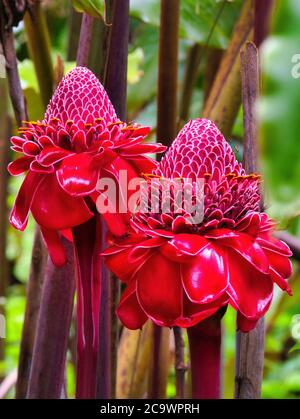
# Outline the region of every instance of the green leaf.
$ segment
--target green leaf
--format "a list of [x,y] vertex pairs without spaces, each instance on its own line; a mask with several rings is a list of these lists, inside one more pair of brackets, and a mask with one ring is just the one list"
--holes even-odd
[[274,23],[274,35],[267,40],[263,46],[262,53],[262,61],[264,94],[258,105],[258,111],[261,123],[261,152],[267,203],[270,207],[270,215],[281,220],[294,217],[299,214],[300,202],[300,164],[299,141],[299,119],[300,99],[299,90],[300,86],[299,59],[300,31],[299,33],[300,3],[292,0],[288,0],[279,3]]
[[85,13],[93,17],[99,18],[99,17],[104,19],[105,22],[106,20],[106,1],[104,0],[71,0],[72,4],[76,11],[83,13]]
[[[215,0],[182,0],[180,4],[180,34],[181,38],[187,39],[193,42],[201,43],[205,43],[209,40],[209,45],[221,48],[226,48],[229,39],[234,25],[240,13],[242,2],[241,0],[236,0],[232,2],[227,1],[219,17],[218,16],[223,0],[219,2]],[[155,26],[159,26],[159,18],[160,0],[131,0],[131,15]],[[211,35],[212,26],[214,29]]]
[[298,341],[290,350],[289,352],[293,352],[299,350],[300,350],[300,341]]

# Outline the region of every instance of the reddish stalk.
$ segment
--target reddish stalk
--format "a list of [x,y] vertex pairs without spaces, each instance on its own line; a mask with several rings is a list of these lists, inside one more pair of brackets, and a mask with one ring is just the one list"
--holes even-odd
[[208,319],[194,326],[187,329],[190,349],[191,374],[192,378],[192,397],[196,399],[220,399],[221,359],[221,315],[218,313]]
[[68,339],[72,315],[75,285],[74,276],[73,247],[70,242],[65,239],[63,241],[66,251],[68,261],[63,269],[55,267],[49,257],[47,265],[44,281],[41,300],[41,304],[35,341],[28,390],[27,398],[32,399],[60,399],[61,397],[64,380],[64,376]]
[[83,14],[81,26],[79,42],[76,61],[78,66],[87,66],[88,64],[89,55],[91,43],[94,18],[86,14]]
[[87,398],[95,398],[96,394],[97,366],[99,335],[99,317],[100,301],[101,279],[101,259],[99,255],[101,251],[101,221],[99,216],[95,216],[90,220],[83,224],[73,228],[73,233],[76,259],[77,269],[77,322],[78,326],[77,333],[77,378],[76,397],[80,399]]
[[[127,67],[128,46],[129,34],[129,0],[124,0],[120,2],[112,0],[107,5],[111,16],[110,18],[111,24],[108,41],[106,31],[103,34],[104,55],[108,44],[107,56],[102,58],[105,62],[104,79],[104,84],[105,88],[118,116],[122,120],[126,120]],[[119,333],[119,328],[118,321],[115,314],[115,310],[119,294],[120,283],[109,272],[103,265],[102,267],[101,294],[100,333],[106,338],[100,340],[98,370],[97,397],[102,399],[115,398],[116,376],[117,352]],[[104,246],[106,225],[103,225],[102,232],[103,247]]]
[[158,102],[157,125],[157,137],[159,141],[166,145],[170,145],[172,141],[175,137],[177,132],[177,91],[178,69],[179,26],[180,4],[180,0],[174,0],[171,2],[168,0],[162,0],[161,3],[159,54],[158,85]]
[[269,33],[271,16],[272,15],[272,11],[274,4],[274,0],[265,0],[263,1],[259,0],[255,0],[255,18],[254,39],[254,43],[258,48]]

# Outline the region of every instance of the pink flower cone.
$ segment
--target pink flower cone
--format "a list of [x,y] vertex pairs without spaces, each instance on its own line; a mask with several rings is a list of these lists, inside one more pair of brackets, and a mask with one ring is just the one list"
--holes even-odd
[[[260,177],[255,174],[246,175],[244,169],[237,161],[229,145],[213,122],[203,119],[197,119],[189,122],[182,130],[158,166],[153,172],[152,178],[157,176],[157,190],[160,197],[158,212],[150,213],[141,212],[134,215],[131,221],[131,229],[126,237],[113,239],[110,247],[104,253],[107,265],[127,286],[118,307],[117,314],[125,326],[131,329],[140,328],[150,317],[157,325],[190,327],[211,316],[228,303],[238,311],[238,328],[244,332],[250,331],[267,311],[272,300],[274,283],[291,295],[286,279],[291,275],[290,250],[286,244],[272,236],[274,224],[265,213],[259,213],[260,194],[259,189]],[[192,192],[196,202],[195,185],[196,179],[204,178],[204,218],[199,224],[193,224],[185,208],[176,207],[176,198],[171,192],[171,210],[168,214],[162,211],[164,203],[158,180],[171,181],[180,178],[191,179]]]

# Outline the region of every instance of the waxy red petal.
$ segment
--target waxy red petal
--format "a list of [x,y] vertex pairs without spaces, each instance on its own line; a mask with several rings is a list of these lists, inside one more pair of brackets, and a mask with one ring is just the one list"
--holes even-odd
[[41,228],[41,231],[46,244],[52,261],[55,266],[59,267],[63,266],[66,262],[67,258],[66,257],[65,249],[60,239],[59,233],[55,230],[51,230],[43,228]]
[[28,219],[28,215],[35,195],[38,188],[45,176],[40,174],[29,172],[26,176],[22,184],[15,201],[10,217],[10,223],[17,229],[23,231],[26,227]]
[[73,197],[67,194],[58,184],[55,174],[45,175],[34,198],[31,209],[35,220],[42,226],[49,229],[53,229],[62,230],[76,226],[83,223],[93,216],[92,212],[90,211],[83,198],[79,197]]
[[182,317],[182,293],[183,293],[178,265],[169,261],[159,253],[154,253],[147,261],[137,273],[136,277],[137,281],[137,292],[138,300],[141,306],[151,319],[158,324],[173,327],[177,318]]
[[34,157],[30,156],[23,156],[15,160],[8,165],[8,169],[9,173],[13,176],[17,176],[25,172],[29,169],[31,163],[34,159]]
[[228,283],[228,275],[227,256],[225,250],[211,244],[206,247],[196,256],[192,258],[190,262],[181,265],[181,273],[183,286],[187,295],[191,301],[200,304],[209,303],[219,298],[226,290]]
[[136,290],[136,280],[132,280],[127,287],[122,296],[120,302],[116,311],[116,313],[123,324],[129,329],[133,330],[141,328],[147,320],[147,316],[141,307],[137,299]]
[[253,320],[249,319],[241,314],[239,311],[237,314],[237,329],[244,333],[248,333],[249,332],[255,328],[257,323],[259,319],[255,319]]
[[231,299],[231,304],[246,317],[253,320],[254,319],[264,315],[268,308],[271,302],[273,294],[273,282],[269,275],[264,274],[246,261],[238,254],[229,250],[228,255],[229,282],[227,292]]
[[64,159],[60,167],[56,172],[58,181],[60,185],[69,195],[76,196],[84,196],[89,194],[95,191],[96,187],[100,174],[100,169],[95,169],[92,164],[93,160],[93,155],[86,153],[82,153],[73,155]]
[[38,163],[47,167],[57,163],[67,157],[70,156],[74,155],[73,153],[60,147],[56,146],[46,146],[40,153],[37,158]]
[[[209,244],[208,240],[202,236],[194,234],[177,234],[170,240],[164,250],[167,254],[169,249],[170,257],[173,258],[177,253],[178,257],[178,261],[180,261],[180,256],[190,256],[192,257],[198,254]],[[171,248],[174,248],[173,252]]]
[[256,241],[254,237],[244,233],[237,233],[239,234],[224,236],[220,235],[215,242],[221,245],[230,247],[237,252],[250,263],[254,265],[257,269],[264,273],[269,273],[269,262],[267,257],[264,251]]

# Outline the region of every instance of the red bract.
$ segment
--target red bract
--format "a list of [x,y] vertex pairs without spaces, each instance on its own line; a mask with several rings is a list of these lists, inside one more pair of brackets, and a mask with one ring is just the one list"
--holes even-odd
[[[20,230],[24,230],[27,224],[28,215],[30,210],[41,229],[55,265],[64,265],[65,259],[58,232],[72,228],[85,222],[93,216],[93,201],[97,199],[96,186],[100,176],[114,176],[117,180],[119,169],[127,170],[129,176],[136,176],[142,171],[152,170],[156,163],[143,154],[163,151],[166,148],[158,144],[141,144],[150,129],[134,124],[128,125],[118,120],[114,109],[104,89],[92,72],[82,67],[77,67],[64,78],[58,87],[48,107],[43,122],[25,122],[20,131],[20,135],[11,138],[12,150],[24,155],[9,165],[9,173],[15,176],[27,172],[25,179],[18,194],[10,219],[11,225]],[[116,232],[122,234],[122,229]]]
[[[131,221],[132,229],[127,237],[114,240],[113,245],[105,251],[108,266],[127,286],[119,305],[117,312],[122,322],[130,329],[140,328],[149,317],[158,325],[189,327],[212,315],[223,306],[230,304],[238,311],[238,328],[245,332],[251,330],[268,309],[272,300],[274,283],[291,294],[286,279],[291,275],[290,250],[286,244],[272,237],[273,223],[265,213],[259,213],[259,177],[255,174],[247,175],[236,159],[230,147],[213,122],[203,119],[198,119],[188,123],[182,130],[153,174],[158,179],[190,178],[192,182],[194,195],[196,178],[204,178],[204,220],[197,224],[191,224],[189,213],[175,206],[175,197],[171,195],[171,211],[167,215],[161,211],[153,213],[136,213]],[[164,203],[161,199],[160,211]]]

